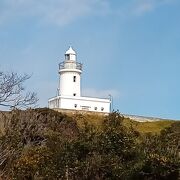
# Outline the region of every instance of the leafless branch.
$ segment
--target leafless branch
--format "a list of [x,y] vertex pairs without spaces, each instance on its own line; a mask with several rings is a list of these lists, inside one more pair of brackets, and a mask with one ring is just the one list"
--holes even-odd
[[13,72],[9,73],[0,72],[0,106],[2,106],[12,108],[19,108],[26,107],[30,106],[35,105],[38,100],[37,95],[36,93],[32,92],[24,93],[25,89],[23,85],[24,85],[25,81],[27,80],[32,76],[25,74],[21,75],[17,75],[19,74]]

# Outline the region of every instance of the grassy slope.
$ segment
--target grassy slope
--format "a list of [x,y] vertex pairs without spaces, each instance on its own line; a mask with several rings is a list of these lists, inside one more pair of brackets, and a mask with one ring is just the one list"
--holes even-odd
[[[130,118],[125,118],[124,122],[123,122],[125,126],[129,127],[131,126],[135,128],[138,131],[142,133],[147,133],[149,132],[154,133],[158,133],[163,129],[170,126],[174,121],[168,120],[163,120],[151,122],[139,122],[128,119]],[[72,113],[68,114],[73,117],[77,122],[79,126],[81,126],[83,122],[83,120],[85,120],[89,122],[98,127],[101,127],[101,124],[105,116],[94,113],[88,114],[70,114]],[[0,134],[3,130],[3,125],[2,120],[0,115]]]
[[142,133],[158,133],[165,128],[170,126],[174,121],[168,120],[155,121],[151,122],[139,122],[128,119],[125,119],[124,124],[127,126],[133,125],[131,126],[133,127],[138,131]]
[[[142,133],[158,133],[163,129],[170,126],[175,121],[171,120],[162,120],[150,122],[139,122],[132,120],[128,118],[125,118],[124,122],[123,122],[125,126],[130,127],[132,126],[134,128],[138,131]],[[91,113],[93,114],[89,114],[77,115],[79,114],[73,115],[76,119],[79,125],[81,126],[83,119],[89,122],[98,127],[100,127],[103,120],[104,116]]]

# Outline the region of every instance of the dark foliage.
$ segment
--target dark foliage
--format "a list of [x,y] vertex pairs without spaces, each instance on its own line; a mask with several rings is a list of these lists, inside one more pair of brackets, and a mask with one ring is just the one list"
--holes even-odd
[[140,179],[144,180],[159,179],[178,179],[179,175],[179,156],[180,122],[174,124],[169,128],[162,131],[160,135],[141,135],[132,128],[128,128],[123,125],[124,117],[117,112],[114,112],[105,117],[100,129],[86,121],[85,115],[81,126],[77,125],[77,119],[83,117],[79,115],[73,118],[64,114],[46,108],[44,109],[31,109],[24,111],[15,110],[11,112],[7,116],[3,116],[5,123],[5,129],[3,133],[0,137],[0,177],[3,179],[37,180],[41,179],[46,180],[63,179],[76,180],[83,179],[81,180],[122,179],[128,180]]

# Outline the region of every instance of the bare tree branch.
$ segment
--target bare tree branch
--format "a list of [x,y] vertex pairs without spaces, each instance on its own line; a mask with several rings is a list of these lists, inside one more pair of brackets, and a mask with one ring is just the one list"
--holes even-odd
[[5,73],[1,71],[0,74],[0,106],[2,106],[12,108],[19,108],[28,107],[36,104],[37,100],[38,102],[37,94],[33,92],[29,92],[25,93],[25,89],[23,85],[24,85],[25,81],[29,79],[32,76],[25,74],[21,75],[17,75],[19,74],[12,72],[8,73]]

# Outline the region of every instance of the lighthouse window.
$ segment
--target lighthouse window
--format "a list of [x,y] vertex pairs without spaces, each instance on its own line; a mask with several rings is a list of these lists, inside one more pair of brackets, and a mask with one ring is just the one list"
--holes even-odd
[[73,82],[76,82],[76,76],[73,76]]
[[74,104],[74,107],[77,108],[77,104]]
[[76,96],[76,93],[74,93],[73,96]]
[[66,60],[70,60],[70,55],[68,53],[66,56]]
[[105,108],[101,107],[101,111],[104,111],[104,109]]
[[97,107],[95,107],[94,110],[97,110]]

